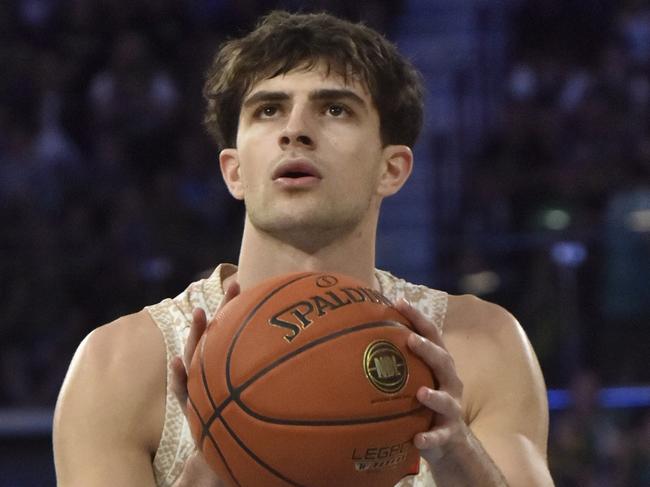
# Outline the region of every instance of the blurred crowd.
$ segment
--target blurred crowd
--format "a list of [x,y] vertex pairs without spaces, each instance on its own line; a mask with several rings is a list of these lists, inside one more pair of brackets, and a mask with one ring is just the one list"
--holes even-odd
[[549,463],[556,487],[643,487],[650,484],[650,409],[606,409],[602,407],[599,396],[599,391],[602,384],[594,372],[586,369],[575,372],[570,382],[568,407],[552,412],[549,442]]
[[[259,15],[274,7],[295,9],[301,1],[240,1],[110,0],[99,2],[80,0],[23,0],[0,3],[0,66],[0,227],[0,276],[0,340],[4,346],[0,361],[0,404],[33,405],[53,404],[67,364],[79,340],[95,326],[179,292],[200,273],[221,261],[236,261],[244,209],[228,195],[219,175],[216,147],[203,130],[202,76],[218,45],[227,38],[250,29]],[[400,2],[324,0],[310,3],[311,10],[328,10],[358,21],[361,13],[379,29],[400,9]]]
[[[249,29],[260,14],[274,7],[303,8],[305,2],[261,0],[103,0],[21,0],[0,3],[0,238],[0,406],[52,406],[68,363],[79,341],[96,326],[181,291],[186,284],[219,261],[236,261],[244,209],[227,194],[218,172],[216,148],[202,129],[202,83],[204,70],[220,41]],[[493,128],[467,165],[466,200],[459,228],[464,240],[442,269],[459,278],[450,284],[451,291],[475,291],[512,309],[528,330],[551,386],[574,386],[575,407],[552,415],[551,460],[558,486],[649,485],[650,415],[647,410],[618,417],[596,407],[595,384],[648,382],[646,330],[650,319],[650,71],[650,6],[645,2],[521,0],[511,19],[510,70],[504,83],[502,124]],[[403,1],[360,0],[356,2],[322,0],[309,3],[309,10],[326,10],[354,20],[361,19],[390,36],[394,18],[406,8]],[[475,278],[493,270],[503,284],[492,287]],[[596,374],[579,372],[586,366]]]
[[595,1],[530,0],[522,3],[512,16],[511,68],[505,81],[501,126],[495,127],[471,160],[464,217],[460,229],[466,241],[450,265],[458,291],[476,291],[510,308],[525,326],[543,366],[548,385],[569,388],[572,407],[552,412],[549,445],[549,461],[557,487],[650,486],[650,407],[607,410],[598,404],[598,389],[604,384],[641,384],[650,382],[648,355],[650,316],[650,85],[650,3],[642,1],[615,2]]
[[[650,93],[650,4],[631,0],[624,8],[605,1],[586,2],[529,0],[513,13],[510,70],[504,81],[501,123],[486,137],[469,164],[464,214],[459,225],[466,239],[450,266],[452,274],[461,275],[458,290],[476,290],[513,310],[530,334],[551,385],[567,386],[568,372],[583,366],[592,367],[606,383],[650,382],[647,360],[648,326],[650,322]],[[492,270],[502,285],[476,286],[476,278]]]

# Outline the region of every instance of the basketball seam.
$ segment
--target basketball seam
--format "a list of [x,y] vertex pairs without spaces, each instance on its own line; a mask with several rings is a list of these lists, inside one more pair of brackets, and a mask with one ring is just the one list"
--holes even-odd
[[297,281],[316,274],[317,273],[307,273],[296,277],[297,278],[285,283],[272,291],[260,302],[250,312],[235,334],[227,353],[226,368],[226,381],[230,396],[217,407],[208,387],[205,373],[204,358],[203,352],[205,344],[204,339],[200,352],[200,366],[203,385],[211,405],[213,409],[213,413],[210,417],[207,422],[204,422],[196,407],[190,398],[190,401],[202,425],[201,444],[203,444],[206,434],[216,449],[230,475],[234,479],[238,486],[240,485],[230,468],[225,458],[218,447],[216,442],[211,433],[210,428],[217,417],[222,423],[230,435],[241,448],[255,461],[270,472],[279,478],[287,482],[295,487],[305,487],[300,484],[296,483],[285,477],[264,462],[247,447],[229,426],[221,415],[222,410],[232,401],[232,384],[230,380],[230,359],[233,349],[238,338],[248,323],[263,304],[268,301],[271,297],[284,288]]
[[341,330],[313,341],[276,360],[260,371],[239,387],[230,391],[230,396],[219,405],[206,423],[207,431],[216,419],[222,419],[221,413],[231,402],[235,402],[246,414],[265,423],[272,424],[295,426],[304,426],[327,427],[385,422],[400,419],[424,410],[424,406],[420,406],[408,411],[394,414],[367,418],[320,420],[281,419],[265,416],[253,410],[241,400],[241,393],[274,368],[307,350],[337,338],[365,329],[376,328],[384,326],[393,327],[405,327],[401,323],[385,321],[368,323]]
[[[226,380],[229,396],[217,406],[211,394],[208,386],[206,377],[203,356],[204,346],[205,340],[202,341],[202,346],[200,352],[200,367],[203,380],[204,388],[213,409],[212,413],[205,424],[208,431],[214,421],[219,418],[223,410],[233,399],[233,387],[230,378],[230,357],[237,338],[254,315],[265,302],[278,292],[289,285],[301,279],[315,275],[317,273],[305,273],[271,291],[267,296],[254,307],[244,320],[237,331],[228,350],[226,358]],[[205,430],[202,434],[202,440],[204,435]]]
[[405,327],[397,322],[381,321],[367,323],[344,329],[312,341],[274,361],[256,374],[239,387],[232,390],[230,400],[234,401],[243,411],[261,421],[273,424],[316,426],[331,426],[374,423],[398,419],[423,409],[422,405],[410,411],[389,415],[358,419],[310,420],[303,420],[281,419],[266,416],[256,412],[241,400],[241,393],[277,366],[310,349],[346,335],[367,329],[383,327]]
[[250,449],[246,445],[239,437],[230,427],[223,417],[219,417],[219,419],[232,437],[240,447],[242,449],[254,460],[259,464],[277,477],[295,487],[306,487],[301,484],[295,482],[290,479],[274,469],[274,468],[267,464]]
[[220,457],[226,469],[238,487],[241,487],[241,485],[235,476],[223,454],[216,441],[213,437],[202,418],[198,408],[189,396],[188,397],[190,404],[195,412],[197,417],[202,425],[202,432],[201,441],[198,446],[203,453],[203,444],[206,437],[209,438],[210,441]]
[[406,412],[390,415],[359,419],[346,419],[315,421],[309,420],[284,420],[267,417],[256,412],[240,400],[241,393],[278,365],[307,350],[332,340],[360,330],[381,327],[406,327],[399,322],[380,321],[372,322],[341,330],[315,340],[277,359],[238,387],[229,388],[230,396],[219,405],[214,407],[214,411],[206,423],[206,428],[210,428],[211,424],[219,417],[224,409],[233,401],[245,412],[251,416],[268,423],[275,424],[300,425],[323,426],[330,426],[373,423],[387,421],[400,418],[414,413],[423,409],[422,406]]
[[232,353],[240,335],[251,320],[263,304],[264,304],[276,294],[283,289],[296,282],[302,279],[315,275],[317,273],[305,273],[277,287],[270,292],[251,310],[244,320],[235,334],[228,349],[226,357],[226,382],[229,392],[231,392],[233,388],[230,376],[230,365]]
[[[207,377],[205,372],[204,357],[204,352],[206,339],[204,335],[200,342],[199,357],[199,363],[200,369],[204,392],[205,392],[212,407],[213,413],[205,424],[198,411],[196,409],[197,414],[201,420],[203,426],[201,434],[201,444],[209,432],[209,428],[212,423],[211,419],[217,408],[217,406],[210,392],[210,389],[207,382]],[[190,398],[191,403],[193,403]]]

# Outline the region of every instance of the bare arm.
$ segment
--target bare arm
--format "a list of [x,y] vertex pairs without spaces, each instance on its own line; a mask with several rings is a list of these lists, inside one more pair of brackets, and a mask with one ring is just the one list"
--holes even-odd
[[484,318],[484,333],[478,337],[484,344],[485,354],[480,355],[483,378],[471,377],[472,391],[467,398],[473,409],[473,417],[469,418],[470,428],[498,466],[511,487],[526,486],[553,486],[547,463],[548,407],[545,385],[537,359],[525,333],[515,318],[498,306],[475,300]]
[[513,317],[497,306],[472,298],[456,298],[458,306],[451,306],[444,340],[436,328],[416,311],[403,309],[412,319],[425,341],[412,340],[413,349],[431,366],[440,383],[440,390],[432,391],[422,387],[417,396],[424,404],[438,413],[438,419],[431,431],[416,436],[415,443],[430,464],[438,485],[473,486],[553,486],[546,462],[546,448],[548,417],[545,389],[537,361],[525,335]]
[[[55,412],[53,435],[57,482],[60,487],[155,486],[152,463],[161,438],[165,415],[166,393],[166,352],[161,334],[145,310],[94,330],[80,345],[73,359],[59,396]],[[173,357],[171,365],[173,374],[171,387],[184,410],[187,397],[185,364],[189,363],[199,340],[207,325],[205,311],[198,309],[193,312],[188,340],[182,357]],[[199,452],[194,452],[185,463],[183,470],[173,487],[219,487],[223,485]],[[239,285],[233,283],[228,286],[221,307],[239,293]]]
[[55,412],[53,432],[54,454],[58,485],[62,487],[91,486],[155,486],[152,464],[152,459],[160,438],[164,417],[165,391],[165,353],[162,337],[145,311],[96,329],[81,344],[74,357],[60,393]]

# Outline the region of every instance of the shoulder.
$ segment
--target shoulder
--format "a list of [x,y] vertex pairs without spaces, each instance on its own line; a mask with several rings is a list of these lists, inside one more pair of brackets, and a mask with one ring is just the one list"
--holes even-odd
[[71,371],[83,363],[91,372],[112,377],[124,377],[119,374],[130,372],[126,384],[160,379],[164,381],[165,361],[165,349],[161,334],[148,312],[144,311],[125,316],[111,323],[98,327],[87,336],[80,345],[71,365]]
[[143,310],[139,312],[124,316],[110,323],[101,326],[93,330],[81,343],[78,352],[93,352],[110,361],[103,365],[119,365],[117,358],[114,354],[118,356],[132,354],[136,355],[154,353],[158,349],[157,345],[162,345],[157,329],[148,311]]
[[515,393],[522,402],[542,415],[546,405],[545,386],[536,356],[523,328],[514,316],[502,307],[473,296],[450,296],[443,338],[457,366],[459,375],[465,386],[464,408],[469,422],[480,413],[484,413],[493,408],[497,410],[504,407],[502,401],[510,401]]
[[453,342],[455,352],[460,355],[471,354],[476,359],[491,361],[507,362],[524,359],[531,359],[531,348],[525,332],[517,320],[509,311],[498,305],[470,295],[449,296],[444,331],[444,340]]
[[68,415],[77,417],[76,422],[86,423],[90,431],[110,432],[121,440],[139,444],[144,448],[154,452],[161,434],[164,417],[164,407],[166,383],[166,355],[162,335],[147,312],[141,311],[96,328],[83,340],[74,356],[60,393],[55,414],[55,430]]
[[448,298],[447,310],[444,331],[447,338],[461,339],[466,342],[476,342],[486,346],[501,348],[516,343],[522,346],[527,346],[527,341],[525,333],[519,323],[513,315],[501,306],[481,299],[472,295],[450,296]]

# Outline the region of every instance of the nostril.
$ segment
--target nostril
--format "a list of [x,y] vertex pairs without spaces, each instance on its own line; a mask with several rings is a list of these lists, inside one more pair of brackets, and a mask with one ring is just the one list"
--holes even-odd
[[280,145],[284,146],[288,146],[294,144],[296,144],[310,147],[313,146],[313,141],[309,136],[305,135],[299,135],[294,137],[287,135],[281,135],[279,141]]
[[303,135],[297,137],[297,140],[301,143],[305,145],[311,145],[312,143],[311,139],[307,136]]

